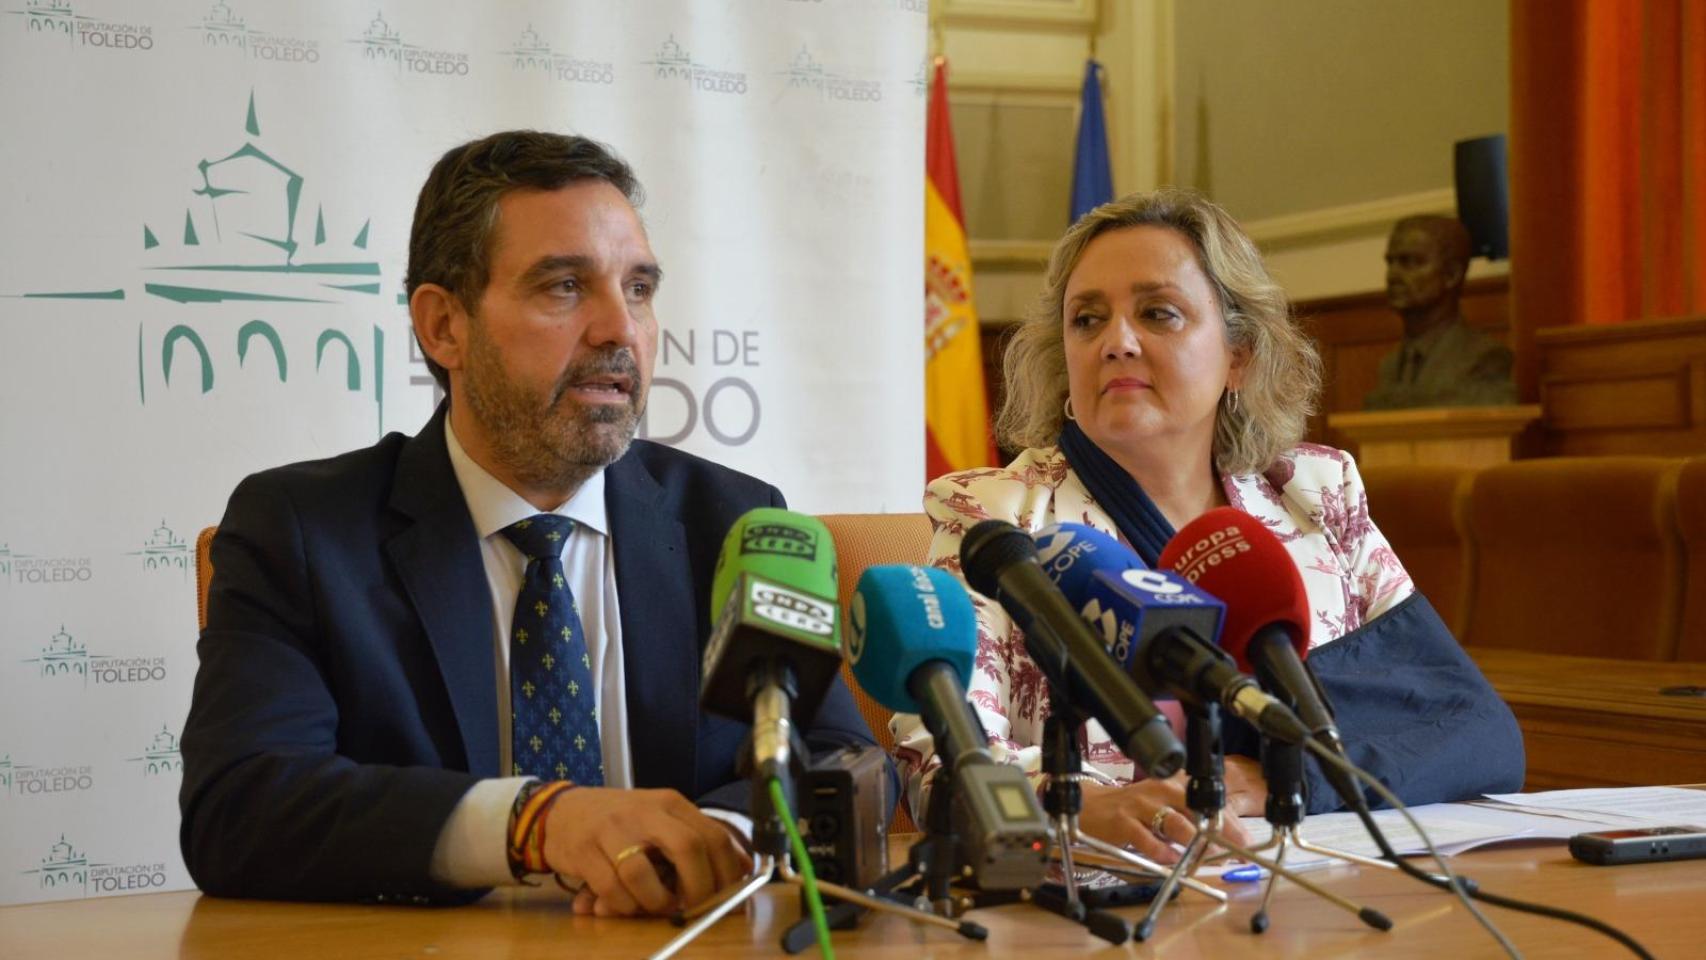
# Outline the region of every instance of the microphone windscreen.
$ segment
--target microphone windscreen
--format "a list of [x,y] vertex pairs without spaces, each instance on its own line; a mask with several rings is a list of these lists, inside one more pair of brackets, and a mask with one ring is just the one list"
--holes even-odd
[[880,565],[867,568],[861,575],[847,613],[849,628],[844,653],[862,690],[891,711],[919,714],[922,710],[908,691],[908,680],[917,667],[933,659],[950,664],[963,687],[967,684],[976,654],[977,637],[974,607],[963,585],[950,574],[937,568],[906,565]]
[[1135,552],[1110,535],[1085,525],[1076,523],[1058,523],[1038,531],[1034,536],[1038,549],[1038,562],[1064,595],[1075,602],[1089,590],[1093,575],[1098,571],[1105,571],[1116,575],[1129,569],[1144,569],[1144,564]]
[[1221,599],[1226,604],[1220,645],[1237,659],[1240,670],[1252,672],[1247,648],[1257,631],[1274,624],[1285,630],[1300,658],[1308,653],[1311,618],[1308,597],[1299,572],[1286,547],[1257,519],[1232,507],[1219,507],[1205,513],[1181,529],[1167,545],[1159,558],[1161,567],[1171,569]]
[[960,552],[962,572],[971,588],[993,600],[998,596],[1000,575],[1012,564],[1034,559],[1038,550],[1031,536],[1012,524],[994,519],[985,519],[967,530],[961,541]]
[[740,573],[746,573],[808,593],[832,600],[838,595],[835,549],[831,535],[821,521],[812,516],[780,508],[762,507],[749,510],[739,518],[726,534],[714,571],[710,600],[710,618],[714,623],[723,611],[733,584]]

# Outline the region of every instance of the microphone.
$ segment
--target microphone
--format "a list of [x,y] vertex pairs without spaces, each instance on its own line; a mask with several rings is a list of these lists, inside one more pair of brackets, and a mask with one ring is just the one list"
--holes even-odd
[[984,520],[965,532],[960,551],[962,568],[972,588],[1000,603],[1024,633],[1026,650],[1054,689],[1063,692],[1067,701],[1099,721],[1122,752],[1151,777],[1164,778],[1177,771],[1184,761],[1184,749],[1164,718],[1130,675],[1121,670],[1038,563],[1038,547],[1031,537],[1013,525],[996,520]]
[[[1226,507],[1212,509],[1182,528],[1162,551],[1160,562],[1205,589],[1229,600],[1221,643],[1242,668],[1255,673],[1268,688],[1295,705],[1296,713],[1312,737],[1342,756],[1346,752],[1324,690],[1304,660],[1308,652],[1311,619],[1307,594],[1296,566],[1282,543],[1258,520],[1241,511]],[[1341,770],[1323,763],[1323,775],[1346,800],[1362,795]]]
[[1146,691],[1171,693],[1189,705],[1217,702],[1268,735],[1289,742],[1299,742],[1309,734],[1285,705],[1260,689],[1254,679],[1237,671],[1233,658],[1213,643],[1220,635],[1225,606],[1211,594],[1168,570],[1145,570],[1132,552],[1110,536],[1078,524],[1062,524],[1043,532],[1044,537],[1066,531],[1076,540],[1095,544],[1062,580],[1067,598],[1100,633],[1113,654]]
[[794,737],[791,714],[813,717],[836,676],[841,661],[833,542],[826,528],[814,517],[776,508],[758,508],[743,514],[726,535],[713,580],[713,598],[721,603],[703,656],[700,704],[705,711],[752,723],[753,761],[761,779],[777,777],[787,784]]
[[833,541],[825,526],[815,517],[781,508],[762,507],[749,510],[741,516],[726,535],[713,572],[709,617],[714,621],[721,615],[736,576],[743,571],[767,573],[799,583],[814,585],[820,594],[833,598],[837,595],[837,567]]
[[1225,506],[1207,512],[1181,530],[1163,551],[1160,562],[1204,589],[1232,600],[1227,607],[1221,646],[1234,656],[1240,668],[1272,680],[1268,685],[1296,699],[1299,715],[1312,734],[1332,744],[1339,741],[1338,730],[1317,679],[1304,663],[1309,647],[1310,617],[1308,597],[1295,564],[1282,544],[1260,521],[1240,511]]
[[962,847],[962,859],[982,889],[1024,889],[1042,884],[1047,861],[1048,824],[1032,790],[1020,768],[996,763],[988,750],[986,733],[967,698],[965,686],[976,655],[976,617],[968,594],[956,579],[940,569],[906,565],[880,565],[864,570],[848,610],[847,660],[862,689],[890,711],[920,714],[949,776],[940,783],[953,789],[953,818]]

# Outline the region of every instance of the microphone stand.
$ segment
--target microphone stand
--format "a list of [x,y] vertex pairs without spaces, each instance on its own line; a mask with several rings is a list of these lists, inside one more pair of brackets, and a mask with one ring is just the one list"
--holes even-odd
[[1181,882],[1195,873],[1211,845],[1223,848],[1250,862],[1255,863],[1359,917],[1366,924],[1379,930],[1390,930],[1392,923],[1385,915],[1369,907],[1362,907],[1309,881],[1278,863],[1259,856],[1253,851],[1228,840],[1219,828],[1225,802],[1224,765],[1221,741],[1221,717],[1219,704],[1210,701],[1186,706],[1187,771],[1190,775],[1186,792],[1187,805],[1196,815],[1195,834],[1136,929],[1135,936],[1139,941],[1147,940],[1153,933],[1160,912]]
[[[734,909],[750,900],[760,889],[774,879],[804,889],[804,877],[793,868],[790,851],[790,840],[782,815],[771,799],[770,781],[773,776],[782,783],[784,796],[793,796],[793,780],[806,754],[788,716],[791,704],[786,696],[773,695],[758,677],[752,684],[759,689],[770,724],[755,723],[753,741],[773,747],[766,756],[779,757],[784,766],[780,770],[767,763],[753,763],[750,773],[754,871],[747,881],[723,895],[672,916],[676,925],[690,924],[652,956],[652,960],[668,960]],[[815,886],[822,892],[867,909],[893,913],[915,922],[944,927],[970,939],[985,940],[988,931],[975,923],[959,922],[836,883],[816,879]],[[773,743],[777,738],[788,741],[785,748]],[[784,933],[783,946],[788,947],[791,939]]]
[[[935,778],[926,813],[926,835],[910,847],[908,863],[885,874],[862,891],[867,897],[881,898],[905,909],[929,913],[932,909],[941,918],[955,919],[962,912],[950,889],[951,882],[960,872],[957,861],[958,837],[952,822],[952,801],[956,780],[951,758],[944,757],[944,764]],[[869,908],[863,901],[844,900],[826,908],[826,916],[832,929],[850,929]],[[783,949],[790,954],[801,952],[815,942],[815,930],[809,917],[803,917],[785,932],[782,942]],[[987,928],[964,920],[953,929],[970,939],[981,940],[987,938]],[[910,899],[895,891],[921,877],[925,882],[924,893]],[[819,879],[818,886],[827,889],[825,882]]]
[[[1306,799],[1304,795],[1303,750],[1300,746],[1265,737],[1262,741],[1262,767],[1269,789],[1264,811],[1265,818],[1273,828],[1272,836],[1262,844],[1251,849],[1256,852],[1275,850],[1274,862],[1283,865],[1290,847],[1358,865],[1397,869],[1393,863],[1311,843],[1302,836],[1301,826],[1306,816]],[[1268,906],[1280,875],[1274,872],[1269,878],[1260,903],[1250,922],[1252,931],[1259,934],[1269,927]]]
[[[1073,854],[1078,847],[1133,866],[1153,876],[1166,875],[1168,868],[1134,852],[1093,837],[1080,829],[1079,817],[1082,807],[1082,756],[1076,735],[1086,721],[1086,716],[1051,689],[1050,714],[1045,721],[1043,743],[1043,770],[1048,779],[1043,798],[1044,808],[1053,821],[1058,859],[1061,864],[1065,897],[1044,890],[981,894],[976,900],[979,907],[1026,900],[1085,926],[1091,933],[1116,945],[1131,938],[1130,926],[1123,918],[1104,910],[1088,908],[1079,896]],[[1226,892],[1187,876],[1180,883],[1219,902],[1227,901]]]
[[974,898],[975,906],[992,906],[1015,902],[1028,902],[1083,926],[1092,934],[1114,945],[1123,944],[1131,938],[1130,926],[1124,919],[1109,911],[1088,907],[1079,896],[1072,856],[1073,839],[1078,835],[1077,819],[1082,807],[1082,758],[1075,735],[1086,719],[1050,684],[1050,714],[1045,720],[1042,750],[1042,768],[1047,778],[1042,805],[1052,821],[1063,874],[1064,897],[1041,888],[1031,890],[984,892]]

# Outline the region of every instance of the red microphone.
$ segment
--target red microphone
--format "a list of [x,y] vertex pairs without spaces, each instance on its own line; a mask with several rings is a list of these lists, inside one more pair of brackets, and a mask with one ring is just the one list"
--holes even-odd
[[[1181,529],[1162,551],[1158,561],[1222,600],[1225,606],[1220,646],[1235,657],[1241,669],[1254,673],[1267,691],[1293,708],[1314,739],[1342,757],[1347,755],[1325,692],[1315,674],[1303,663],[1309,649],[1310,615],[1308,597],[1297,566],[1281,542],[1259,520],[1239,510],[1225,507],[1210,510]],[[1323,774],[1344,800],[1355,807],[1364,801],[1353,782],[1338,768],[1323,764]]]
[[1256,518],[1228,506],[1208,511],[1182,528],[1160,553],[1159,566],[1173,570],[1227,604],[1219,642],[1245,672],[1255,672],[1259,659],[1269,659],[1256,650],[1276,642],[1289,646],[1299,659],[1307,655],[1311,620],[1308,598],[1295,562],[1280,541]]

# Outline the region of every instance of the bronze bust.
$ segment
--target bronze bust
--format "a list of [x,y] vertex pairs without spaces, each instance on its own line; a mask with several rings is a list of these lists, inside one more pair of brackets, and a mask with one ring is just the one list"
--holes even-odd
[[1497,340],[1465,324],[1459,303],[1471,251],[1469,235],[1459,220],[1441,216],[1413,216],[1397,221],[1390,236],[1386,256],[1388,302],[1404,321],[1404,336],[1398,347],[1380,361],[1377,386],[1365,396],[1365,409],[1500,405],[1516,403],[1515,387],[1511,378],[1512,352]]

